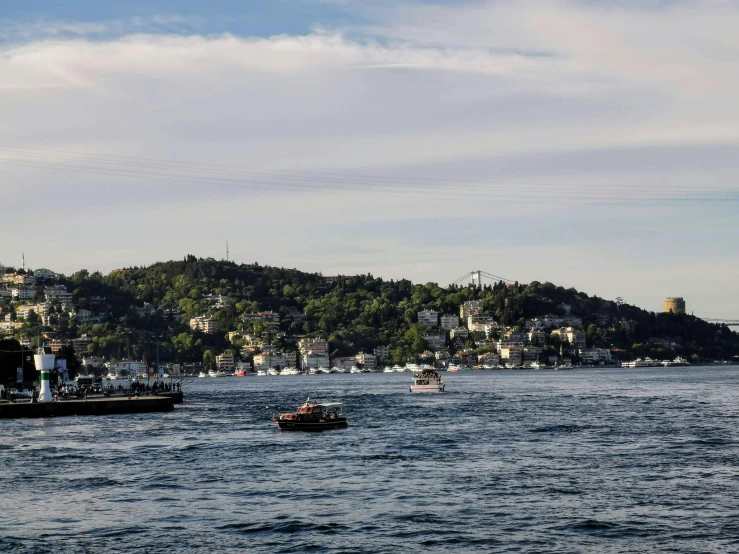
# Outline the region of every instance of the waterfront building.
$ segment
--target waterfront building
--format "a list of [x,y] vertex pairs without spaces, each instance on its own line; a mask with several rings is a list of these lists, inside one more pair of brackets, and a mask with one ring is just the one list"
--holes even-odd
[[88,347],[93,341],[85,335],[78,338],[72,339],[72,345],[77,355],[83,354],[87,353]]
[[[110,374],[116,376],[116,378],[125,378],[129,377],[136,378],[148,378],[148,369],[145,362],[141,361],[122,360],[115,362],[110,362],[108,365]],[[94,358],[85,358],[82,360],[90,360]]]
[[361,352],[355,356],[355,361],[360,364],[365,368],[373,370],[376,368],[377,361],[375,355]]
[[611,351],[605,348],[587,348],[580,351],[579,355],[582,363],[586,364],[609,363],[613,363],[613,357]]
[[390,352],[389,346],[379,346],[374,349],[374,355],[378,361],[383,360],[389,358]]
[[684,299],[681,297],[669,297],[664,300],[663,305],[663,310],[665,313],[682,314],[686,313],[686,305]]
[[522,350],[522,365],[530,365],[534,363],[539,361],[543,349],[536,347],[524,347]]
[[486,353],[478,356],[478,364],[480,365],[498,367],[499,363],[499,358],[498,354],[492,353]]
[[506,363],[515,366],[521,366],[523,362],[523,348],[520,346],[507,346],[500,349],[500,359]]
[[220,371],[224,371],[228,373],[233,373],[235,366],[235,358],[233,354],[229,353],[222,353],[216,357],[216,364]]
[[[357,361],[355,356],[346,356],[344,357],[336,357],[332,359],[330,367],[337,368],[344,370],[349,370],[356,365]],[[319,367],[318,365],[314,367]]]

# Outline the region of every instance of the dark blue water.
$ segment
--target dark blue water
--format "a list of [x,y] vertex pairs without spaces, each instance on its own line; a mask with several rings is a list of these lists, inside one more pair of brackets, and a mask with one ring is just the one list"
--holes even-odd
[[[167,414],[1,421],[0,552],[378,552],[421,551],[571,552],[726,552],[739,550],[739,367],[636,370],[445,373],[448,392],[442,395],[409,395],[409,373],[196,379],[186,383],[186,403]],[[271,412],[293,408],[308,395],[315,400],[344,400],[351,428],[315,434],[279,432],[269,420]]]

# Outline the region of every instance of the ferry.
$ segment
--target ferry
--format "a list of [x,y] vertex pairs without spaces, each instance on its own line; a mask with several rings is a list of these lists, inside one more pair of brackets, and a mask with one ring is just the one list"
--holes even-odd
[[287,413],[275,414],[272,419],[278,425],[281,430],[298,431],[320,431],[324,430],[348,427],[348,422],[345,416],[341,412],[343,404],[335,402],[329,403],[311,403],[309,397],[304,404],[298,407],[297,411],[293,413]]
[[444,392],[445,386],[438,372],[434,368],[428,369],[424,369],[414,374],[414,380],[410,388],[410,393],[419,392],[428,392],[435,393]]

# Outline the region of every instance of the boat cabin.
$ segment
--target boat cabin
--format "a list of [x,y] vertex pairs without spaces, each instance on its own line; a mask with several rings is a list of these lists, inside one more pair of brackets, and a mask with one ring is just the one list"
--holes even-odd
[[343,418],[342,409],[343,403],[327,403],[323,404],[315,403],[310,403],[308,399],[304,404],[298,407],[297,412],[281,414],[281,419],[296,421],[320,421],[333,420]]

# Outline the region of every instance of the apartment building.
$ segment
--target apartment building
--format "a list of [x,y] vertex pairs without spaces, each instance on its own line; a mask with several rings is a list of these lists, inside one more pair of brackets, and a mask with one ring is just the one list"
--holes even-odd
[[417,313],[418,319],[418,323],[430,328],[436,328],[438,325],[438,312],[431,310],[422,310]]
[[460,316],[464,321],[471,315],[481,313],[483,308],[481,300],[470,300],[472,301],[467,301],[460,305]]
[[233,373],[235,368],[235,358],[233,354],[229,353],[222,353],[216,357],[216,364],[220,371],[224,371],[228,373]]
[[440,317],[440,326],[442,330],[449,331],[459,326],[459,317],[454,314],[442,314]]
[[371,354],[360,352],[355,357],[356,362],[364,367],[372,370],[376,369],[377,365],[377,361],[375,355]]

